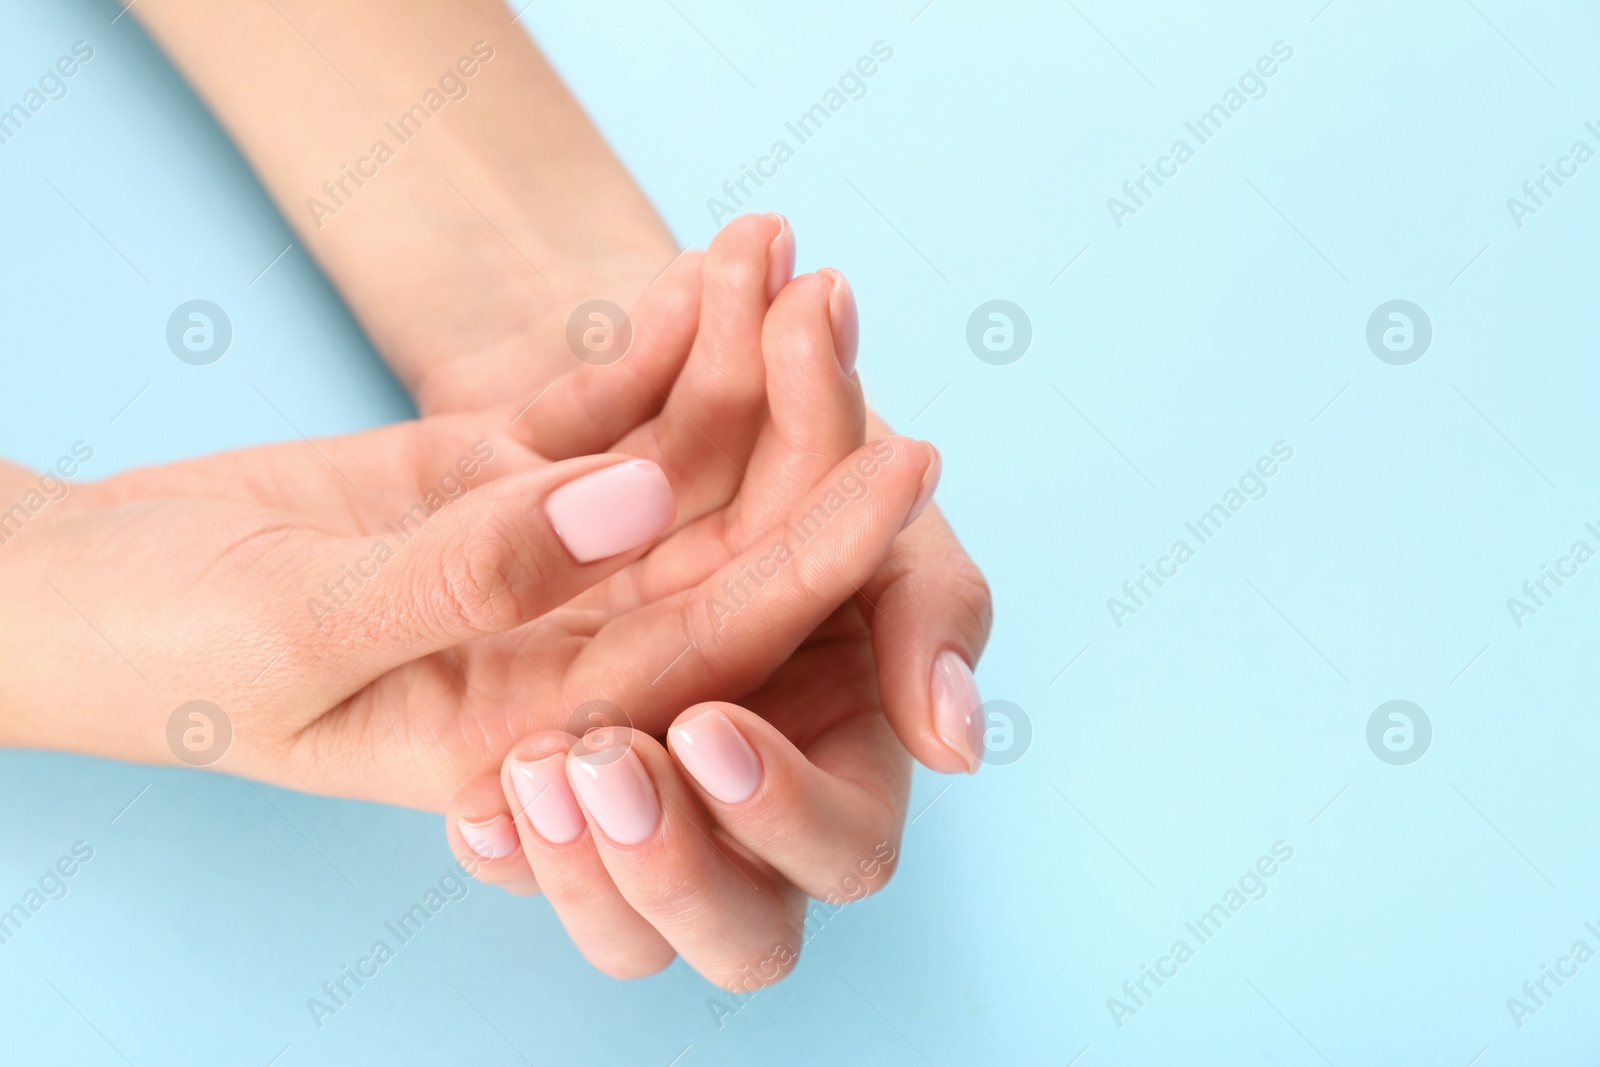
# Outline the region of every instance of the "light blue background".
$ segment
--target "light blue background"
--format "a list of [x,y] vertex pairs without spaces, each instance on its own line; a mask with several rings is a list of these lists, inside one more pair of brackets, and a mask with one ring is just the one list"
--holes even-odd
[[[1600,565],[1589,566],[1519,631],[1504,602],[1598,520],[1595,240],[1600,234],[1600,160],[1517,229],[1504,202],[1600,119],[1592,5],[1481,0],[1004,4],[952,0],[748,6],[679,1],[532,6],[524,17],[686,244],[714,232],[705,202],[880,39],[895,56],[750,205],[789,213],[801,238],[801,268],[842,267],[862,300],[864,377],[881,412],[945,452],[941,502],[994,586],[998,622],[979,677],[986,694],[1024,707],[1035,733],[1024,759],[957,782],[920,774],[896,883],[821,929],[795,976],[717,1028],[709,987],[681,964],[655,979],[619,985],[584,965],[545,906],[475,886],[319,1031],[304,1002],[450,865],[437,817],[282,792],[220,777],[43,754],[0,755],[0,904],[9,904],[78,839],[96,856],[0,954],[0,1059],[7,1063],[555,1063],[994,1063],[1577,1064],[1600,1054],[1600,961],[1589,965],[1519,1031],[1505,1003],[1600,919],[1594,680]],[[79,38],[96,57],[1,153],[0,453],[41,466],[83,437],[97,450],[86,476],[296,435],[256,388],[312,435],[403,419],[409,404],[299,246],[258,277],[294,238],[226,139],[133,22],[106,2],[0,3],[0,101],[10,103]],[[1104,604],[1279,439],[1295,457],[1144,609],[1116,629]],[[1105,203],[1279,39],[1295,56],[1138,214],[1114,226]],[[1120,1030],[1106,1003],[1280,839],[1295,859]],[[229,356],[209,369],[179,364],[162,340],[170,310],[197,296],[226,306],[237,331]],[[1368,314],[1392,297],[1417,301],[1435,325],[1432,350],[1410,367],[1380,363],[1363,340]],[[1015,365],[980,363],[963,340],[972,308],[1000,296],[1027,309],[1035,340]],[[1426,708],[1436,736],[1420,763],[1390,767],[1366,747],[1367,716],[1396,696]]]

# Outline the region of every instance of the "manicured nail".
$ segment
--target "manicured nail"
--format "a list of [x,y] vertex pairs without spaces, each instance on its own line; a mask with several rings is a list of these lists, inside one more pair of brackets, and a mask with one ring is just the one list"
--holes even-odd
[[741,804],[755,794],[761,782],[762,768],[756,753],[732,721],[723,712],[709,708],[695,717],[670,729],[673,750],[686,769],[705,790],[718,800],[728,804]]
[[769,247],[769,272],[767,282],[767,298],[770,304],[792,277],[796,256],[796,245],[792,229],[784,215],[769,212],[768,217],[778,222],[780,230]]
[[586,563],[616,555],[648,543],[668,528],[675,517],[675,504],[670,484],[659,466],[647,460],[631,460],[594,472],[557,488],[546,498],[545,513],[565,546],[578,562]]
[[567,779],[565,771],[566,754],[557,754],[540,760],[530,761],[513,760],[511,764],[511,780],[520,804],[535,832],[552,845],[564,845],[576,839],[584,829],[584,819]]
[[842,370],[847,378],[854,372],[859,344],[859,320],[856,303],[851,287],[841,272],[832,268],[825,268],[818,273],[829,279],[832,288],[829,296],[830,315],[835,351]]
[[567,761],[567,770],[574,788],[591,816],[608,839],[620,845],[629,846],[641,843],[653,834],[660,820],[661,810],[658,795],[641,761],[624,740],[619,745],[588,752],[575,751]]
[[458,820],[458,828],[469,847],[482,858],[492,860],[508,857],[517,851],[519,843],[514,825],[506,815],[498,814],[485,821],[473,822],[463,817]]
[[943,741],[966,759],[969,773],[976,773],[985,749],[985,724],[981,706],[982,701],[971,669],[963,658],[953,650],[945,650],[936,657],[932,677],[933,704],[935,729]]
[[925,472],[918,493],[903,524],[902,529],[909,526],[927,507],[932,500],[938,485],[942,472],[942,457],[936,448],[931,443],[923,442],[933,458]]

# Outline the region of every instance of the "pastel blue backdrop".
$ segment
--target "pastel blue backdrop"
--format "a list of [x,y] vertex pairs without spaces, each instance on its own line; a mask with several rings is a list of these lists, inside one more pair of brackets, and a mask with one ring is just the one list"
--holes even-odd
[[[23,1064],[668,1063],[1554,1065],[1592,1062],[1600,1049],[1600,962],[1529,1000],[1523,989],[1583,941],[1600,951],[1596,702],[1600,565],[1588,566],[1520,621],[1506,603],[1598,520],[1595,248],[1600,232],[1600,162],[1558,164],[1600,116],[1593,5],[1500,0],[977,3],[950,0],[762,6],[678,0],[530,6],[515,28],[533,31],[687,245],[709,240],[718,193],[880,40],[894,55],[746,205],[793,219],[803,268],[840,266],[856,284],[863,313],[862,373],[881,412],[944,450],[941,503],[994,585],[997,625],[978,676],[986,695],[1020,707],[1033,736],[1021,758],[958,782],[919,773],[897,881],[817,932],[795,977],[718,1021],[710,987],[681,964],[648,981],[616,984],[586,967],[543,904],[474,886],[319,1029],[305,1003],[450,867],[438,817],[283,792],[219,776],[25,752],[0,755],[0,906],[10,906],[79,840],[95,855],[0,953],[0,1061]],[[0,1],[0,105],[16,100],[79,39],[95,57],[0,153],[0,453],[47,465],[81,438],[96,450],[83,476],[295,436],[356,430],[409,416],[408,402],[219,128],[134,23],[104,0]],[[236,332],[227,358],[206,368],[176,361],[163,340],[171,309],[196,297],[225,306]],[[969,315],[992,298],[1014,302],[1032,323],[1029,350],[1004,366],[979,359],[966,341]],[[1366,338],[1373,310],[1397,298],[1422,308],[1433,339],[1416,362],[1381,361]],[[1389,699],[1414,701],[1432,725],[1422,758],[1395,765],[1368,743],[1368,718]],[[1204,546],[1184,530],[1279,441],[1294,453]],[[1203,946],[1188,928],[1279,843],[1293,853]],[[1204,144],[1187,128],[1278,44],[1292,51]],[[1195,553],[1130,615],[1106,606],[1182,538]],[[1194,953],[1163,985],[1123,992],[1181,939]],[[1571,174],[1533,202],[1521,189],[1547,163]],[[1144,165],[1177,173],[1129,198]],[[1161,163],[1181,138],[1193,158]]]

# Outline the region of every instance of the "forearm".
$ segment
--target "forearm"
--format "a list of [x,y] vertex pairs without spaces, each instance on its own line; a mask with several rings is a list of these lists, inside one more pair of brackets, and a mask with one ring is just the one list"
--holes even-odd
[[398,374],[413,392],[439,363],[469,356],[546,325],[546,304],[580,264],[590,275],[609,276],[611,264],[654,263],[657,270],[677,249],[663,223],[550,66],[499,0],[400,3],[358,0],[327,6],[303,0],[221,4],[211,0],[144,0],[133,9],[240,146],[284,213]]

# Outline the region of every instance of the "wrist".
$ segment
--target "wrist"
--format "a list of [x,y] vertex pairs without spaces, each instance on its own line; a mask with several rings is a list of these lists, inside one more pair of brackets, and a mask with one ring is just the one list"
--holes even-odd
[[[509,22],[499,0],[466,0],[409,8],[402,19],[382,0],[350,0],[332,9],[306,0],[283,0],[262,8],[184,0],[146,0],[134,9],[227,127],[280,207],[402,381],[430,412],[505,402],[571,365],[564,343],[565,317],[575,305],[600,295],[626,306],[679,250],[663,222],[522,28]],[[482,365],[513,372],[495,379],[473,368]],[[261,83],[278,87],[269,98],[259,92]]]

